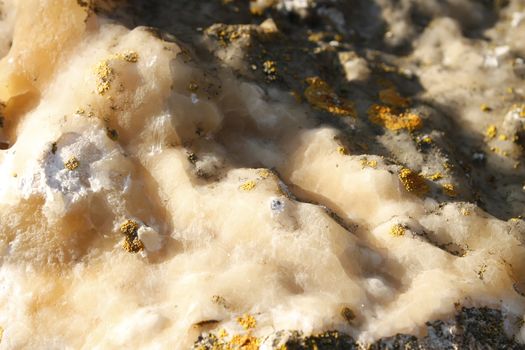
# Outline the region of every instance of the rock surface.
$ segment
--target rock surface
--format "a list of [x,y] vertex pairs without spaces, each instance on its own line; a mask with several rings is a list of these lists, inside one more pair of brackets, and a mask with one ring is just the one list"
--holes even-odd
[[354,0],[348,1],[132,0],[126,1],[6,0],[1,3],[0,38],[0,101],[2,105],[0,128],[0,348],[114,348],[295,349],[498,348],[521,349],[525,340],[525,165],[523,157],[525,114],[525,5],[522,1]]

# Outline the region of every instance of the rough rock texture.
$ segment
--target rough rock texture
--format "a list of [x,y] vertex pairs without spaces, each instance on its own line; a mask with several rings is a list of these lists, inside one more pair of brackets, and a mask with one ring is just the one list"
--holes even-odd
[[525,235],[524,146],[525,6],[522,1],[264,0],[157,0],[141,1],[6,0],[1,3],[0,38],[0,101],[2,105],[0,128],[0,348],[172,348],[237,349],[327,348],[520,349],[525,341]]

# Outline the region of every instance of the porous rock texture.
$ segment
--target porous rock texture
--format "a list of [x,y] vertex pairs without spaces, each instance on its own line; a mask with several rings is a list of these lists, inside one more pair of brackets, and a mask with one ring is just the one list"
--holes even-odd
[[4,0],[1,4],[0,39],[0,101],[2,105],[0,124],[0,347],[5,349],[122,348],[271,349],[432,348],[522,348],[525,341],[525,193],[524,189],[525,59],[525,5],[522,1],[264,0],[142,1]]

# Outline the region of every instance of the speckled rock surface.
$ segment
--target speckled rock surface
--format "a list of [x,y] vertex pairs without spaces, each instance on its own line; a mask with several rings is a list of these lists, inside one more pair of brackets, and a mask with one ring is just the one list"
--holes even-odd
[[[124,1],[4,0],[0,9],[0,196],[0,349],[99,348],[262,349],[523,349],[525,341],[525,160],[525,4],[520,0],[347,0],[130,0]],[[41,13],[42,21],[34,22],[34,12]]]

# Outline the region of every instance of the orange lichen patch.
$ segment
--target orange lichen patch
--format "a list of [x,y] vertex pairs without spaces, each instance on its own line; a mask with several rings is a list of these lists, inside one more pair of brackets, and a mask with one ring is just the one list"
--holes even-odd
[[356,117],[357,113],[354,104],[350,101],[344,98],[339,97],[325,81],[318,77],[311,77],[306,79],[307,84],[309,85],[306,89],[304,93],[305,98],[311,105],[317,108],[328,112],[337,116],[349,116]]
[[497,133],[497,127],[494,125],[489,125],[486,130],[485,133],[486,136],[490,139],[492,139],[496,137]]
[[405,235],[406,230],[404,226],[399,224],[395,224],[397,225],[392,226],[390,230],[390,234],[395,237],[400,237]]
[[252,191],[256,186],[256,182],[253,180],[249,180],[240,185],[239,188],[240,189],[244,191]]
[[337,148],[337,152],[342,155],[348,155],[349,153],[346,147],[342,146],[338,146]]
[[252,315],[246,314],[237,318],[237,322],[245,329],[247,330],[254,329],[256,326],[256,322],[255,318]]
[[379,97],[382,102],[389,105],[396,107],[407,108],[410,104],[410,100],[400,95],[396,89],[391,87],[380,91],[379,93]]
[[448,196],[451,197],[455,197],[457,196],[457,192],[455,187],[454,184],[448,183],[442,185],[443,192]]
[[402,183],[407,191],[418,195],[422,195],[428,192],[429,188],[425,181],[425,179],[420,175],[407,168],[403,168],[399,173],[399,178]]
[[391,108],[387,106],[374,104],[369,108],[368,112],[370,120],[374,123],[383,126],[389,130],[394,131],[405,129],[411,131],[419,129],[423,126],[423,122],[421,118],[417,115],[409,112],[395,113]]
[[72,171],[76,169],[80,166],[80,164],[79,160],[75,157],[74,156],[72,157],[64,163],[64,167]]

